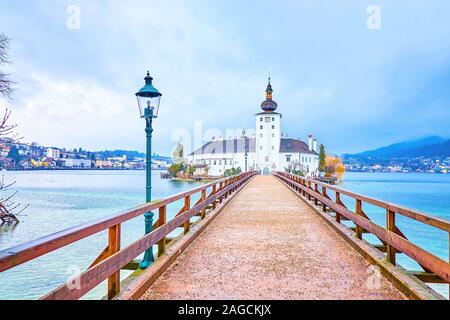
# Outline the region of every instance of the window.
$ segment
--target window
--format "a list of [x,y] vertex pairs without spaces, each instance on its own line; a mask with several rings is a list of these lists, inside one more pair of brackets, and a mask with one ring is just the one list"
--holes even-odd
[[272,117],[272,122],[276,121],[275,120],[275,117]]
[[260,146],[260,150],[263,150],[263,146]]
[[263,138],[263,134],[260,134],[260,137]]
[[261,122],[263,122],[263,118],[261,116],[260,121]]
[[286,160],[287,162],[291,162],[291,156],[286,156]]
[[272,146],[272,150],[275,150],[275,146]]
[[262,124],[260,127],[261,131],[263,128]]
[[222,165],[222,160],[219,160],[219,165]]
[[273,124],[272,129],[275,129],[275,126]]
[[266,123],[270,123],[270,119],[271,121],[270,117],[266,117],[265,120]]
[[215,159],[214,161],[214,165],[218,164],[217,163]]
[[227,161],[225,159],[224,161],[224,165],[226,166],[227,165]]
[[270,160],[270,159],[267,155],[265,158],[266,163],[267,162],[271,161]]
[[276,134],[272,133],[272,137],[275,137],[275,135]]

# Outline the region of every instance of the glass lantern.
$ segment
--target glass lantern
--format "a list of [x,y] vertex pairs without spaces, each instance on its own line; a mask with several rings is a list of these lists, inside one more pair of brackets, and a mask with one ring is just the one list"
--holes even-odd
[[[151,77],[149,72],[147,72],[147,76],[145,78],[145,85],[136,95],[138,103],[141,118],[145,118],[151,113],[154,118],[158,118],[159,108],[160,102],[162,94],[152,85],[153,78]],[[146,112],[147,108],[149,110]]]

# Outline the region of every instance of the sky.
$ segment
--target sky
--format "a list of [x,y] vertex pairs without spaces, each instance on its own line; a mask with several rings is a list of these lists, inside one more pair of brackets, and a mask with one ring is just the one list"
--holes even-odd
[[[305,139],[311,133],[331,152],[338,154],[362,151],[397,142],[432,135],[450,137],[450,4],[448,0],[409,1],[353,0],[332,1],[320,0],[241,1],[231,0],[168,0],[124,1],[114,0],[28,1],[0,0],[0,31],[11,38],[10,57],[12,64],[4,68],[17,84],[12,101],[0,101],[0,106],[8,106],[13,112],[12,121],[19,125],[18,131],[25,141],[37,141],[40,145],[93,150],[114,149],[128,149],[145,150],[144,120],[140,119],[134,94],[143,86],[146,71],[150,70],[156,87],[163,93],[159,117],[154,122],[153,151],[163,154],[171,154],[179,133],[192,133],[193,147],[200,142],[195,137],[200,121],[203,132],[213,129],[224,131],[255,127],[255,117],[265,96],[267,77],[271,73],[275,99],[283,116],[282,131],[292,137]],[[377,9],[376,14],[370,9],[373,4]]]

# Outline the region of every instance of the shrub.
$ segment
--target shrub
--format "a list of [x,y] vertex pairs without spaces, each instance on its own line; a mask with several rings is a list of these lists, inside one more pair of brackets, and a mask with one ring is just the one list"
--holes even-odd
[[174,178],[176,178],[178,173],[180,172],[184,172],[185,168],[183,164],[180,163],[178,164],[173,163],[168,169],[169,175]]

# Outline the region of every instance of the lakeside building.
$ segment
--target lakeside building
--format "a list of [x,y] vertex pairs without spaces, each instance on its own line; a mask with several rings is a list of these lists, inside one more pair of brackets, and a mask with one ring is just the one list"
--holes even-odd
[[317,151],[317,141],[310,134],[308,138],[308,144],[301,140],[285,137],[281,132],[282,118],[282,114],[277,112],[278,105],[273,99],[273,89],[269,78],[269,82],[266,91],[266,99],[261,105],[262,112],[255,114],[256,126],[256,135],[252,138],[239,138],[224,140],[214,140],[207,143],[200,148],[189,155],[188,158],[189,163],[196,166],[208,166],[208,174],[212,176],[223,176],[226,170],[234,168],[241,168],[244,172],[246,165],[245,154],[248,153],[247,164],[247,170],[256,170],[265,175],[269,175],[272,172],[278,171],[301,170],[306,176],[314,176],[318,173],[319,159]]
[[47,151],[47,156],[48,158],[59,159],[61,156],[61,151],[59,149],[53,148],[48,148]]
[[[69,150],[62,148],[40,146],[37,142],[28,144],[4,138],[0,140],[0,168],[10,170],[39,170],[50,169],[59,170],[82,169],[86,170],[95,169],[134,170],[145,170],[145,155],[136,151],[117,150],[113,151],[99,151],[93,152],[81,149],[83,148]],[[152,168],[159,170],[166,169],[172,161],[171,158],[153,154],[152,163]]]
[[62,165],[66,168],[91,168],[92,166],[92,162],[91,160],[81,159],[61,159],[61,160],[64,164]]

